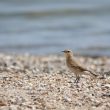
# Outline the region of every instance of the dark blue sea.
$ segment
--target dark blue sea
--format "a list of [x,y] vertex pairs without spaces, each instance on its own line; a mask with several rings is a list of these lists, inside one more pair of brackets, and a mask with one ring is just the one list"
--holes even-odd
[[43,55],[47,54],[51,54],[58,53],[66,48],[72,49],[73,51],[78,52],[82,54],[95,55],[106,55],[110,56],[110,0],[0,0],[0,52],[3,53],[20,53],[39,54]]

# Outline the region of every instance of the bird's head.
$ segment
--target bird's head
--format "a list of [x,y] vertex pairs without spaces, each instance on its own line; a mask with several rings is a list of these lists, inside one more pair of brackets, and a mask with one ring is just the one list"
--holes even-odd
[[73,52],[71,50],[67,49],[63,51],[62,51],[65,55],[66,57],[74,55],[73,54]]

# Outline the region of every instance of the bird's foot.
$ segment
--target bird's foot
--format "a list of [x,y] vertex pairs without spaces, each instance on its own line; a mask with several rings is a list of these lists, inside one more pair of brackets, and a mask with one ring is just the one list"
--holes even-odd
[[75,83],[79,83],[80,79],[80,77],[77,77],[74,82]]

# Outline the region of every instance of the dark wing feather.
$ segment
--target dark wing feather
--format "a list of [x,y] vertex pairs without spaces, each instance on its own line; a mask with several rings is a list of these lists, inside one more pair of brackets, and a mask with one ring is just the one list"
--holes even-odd
[[71,66],[81,71],[87,71],[91,73],[92,75],[97,76],[95,73],[83,67],[79,66],[73,66],[73,65]]
[[84,71],[88,71],[86,69],[80,66],[73,66],[73,65],[71,66],[79,70]]

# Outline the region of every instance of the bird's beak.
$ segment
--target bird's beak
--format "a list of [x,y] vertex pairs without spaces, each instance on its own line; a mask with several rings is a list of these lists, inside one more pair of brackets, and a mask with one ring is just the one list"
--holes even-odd
[[66,51],[62,51],[60,52],[64,52]]

